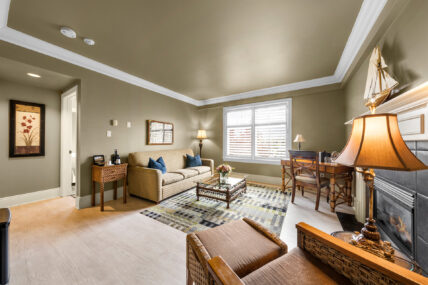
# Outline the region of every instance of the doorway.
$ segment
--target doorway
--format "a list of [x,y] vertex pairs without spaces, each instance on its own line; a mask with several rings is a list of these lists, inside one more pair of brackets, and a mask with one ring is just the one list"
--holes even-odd
[[76,196],[77,180],[77,110],[78,112],[77,104],[77,86],[76,86],[64,92],[61,96],[61,159],[60,182],[61,196]]

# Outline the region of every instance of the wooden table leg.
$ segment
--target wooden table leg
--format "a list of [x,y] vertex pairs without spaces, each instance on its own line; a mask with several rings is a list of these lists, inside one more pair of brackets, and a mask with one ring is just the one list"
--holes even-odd
[[282,184],[281,188],[282,192],[285,192],[286,185],[285,184],[285,167],[286,166],[282,165],[282,170],[281,168],[282,176]]
[[100,185],[100,207],[101,211],[104,211],[104,183],[101,182]]
[[330,202],[331,212],[333,212],[335,211],[336,201],[335,182],[335,178],[333,174],[330,178],[330,189],[331,193]]
[[126,175],[123,180],[123,203],[127,203],[127,185],[126,180],[127,182]]
[[352,186],[353,176],[351,172],[349,175],[349,176],[346,181],[347,191],[347,200],[348,206],[352,206]]
[[197,185],[196,190],[197,201],[199,201],[199,185]]
[[117,181],[115,181],[113,182],[114,186],[114,200],[117,200],[117,188],[118,184]]
[[93,181],[92,184],[92,192],[91,203],[94,208],[95,205],[95,199],[96,195],[95,191],[96,187],[96,182]]

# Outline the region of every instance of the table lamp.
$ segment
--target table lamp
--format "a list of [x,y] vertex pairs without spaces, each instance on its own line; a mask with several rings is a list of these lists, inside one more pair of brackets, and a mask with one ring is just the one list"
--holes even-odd
[[360,234],[354,236],[352,242],[356,246],[391,261],[394,254],[394,251],[389,242],[382,242],[373,217],[373,201],[375,169],[397,170],[404,171],[411,171],[427,169],[428,167],[417,158],[409,149],[401,136],[398,125],[397,115],[393,114],[371,114],[355,118],[353,121],[352,133],[345,147],[335,162],[346,166],[356,167],[356,171],[362,173],[365,182],[370,191],[369,210],[369,215]]
[[203,139],[206,139],[207,138],[206,131],[204,130],[198,130],[197,137],[197,139],[199,139],[200,157],[202,157],[202,150],[203,142],[202,144]]
[[301,148],[301,143],[304,142],[305,142],[305,140],[301,134],[297,134],[294,140],[294,142],[297,142],[298,144],[298,149],[300,152]]

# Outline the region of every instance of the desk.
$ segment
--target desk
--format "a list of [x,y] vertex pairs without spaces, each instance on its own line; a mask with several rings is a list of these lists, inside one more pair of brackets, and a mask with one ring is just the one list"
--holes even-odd
[[100,186],[100,207],[101,211],[104,211],[104,183],[109,182],[114,182],[114,199],[117,200],[117,181],[123,179],[123,203],[126,203],[126,195],[127,197],[126,188],[127,167],[126,163],[118,165],[102,166],[92,165],[92,206],[95,206],[95,190],[96,182],[98,182]]
[[[320,173],[324,173],[328,175],[330,180],[330,203],[331,211],[334,212],[337,205],[344,203],[347,203],[350,207],[352,204],[352,184],[353,174],[354,168],[334,163],[329,163],[319,162],[319,169]],[[286,168],[290,168],[291,164],[290,160],[281,160],[282,174],[282,189],[285,189],[285,176]],[[343,178],[345,182],[343,185],[339,185],[336,180]],[[344,201],[339,202],[338,199],[342,199]],[[308,165],[312,163],[308,161]],[[304,160],[301,161],[304,162]]]

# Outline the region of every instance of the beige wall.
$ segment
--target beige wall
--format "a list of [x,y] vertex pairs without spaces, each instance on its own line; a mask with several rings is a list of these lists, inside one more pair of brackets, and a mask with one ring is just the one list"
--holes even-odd
[[[8,81],[0,80],[0,168],[0,197],[12,196],[41,190],[45,190],[59,187],[60,145],[60,96],[58,92],[14,83]],[[31,157],[9,158],[9,99],[45,104],[46,106],[45,143],[45,156],[41,157]]]
[[[426,13],[428,10],[428,1],[422,0],[411,0],[401,13],[384,33],[378,36],[377,43],[381,48],[384,57],[386,62],[389,67],[390,74],[399,81],[398,92],[396,96],[424,82],[428,81],[428,63],[426,59],[427,55],[428,39],[426,29],[428,26],[428,18]],[[348,120],[368,110],[363,103],[363,97],[368,68],[369,57],[374,46],[374,44],[367,49],[363,58],[346,84],[344,89],[346,109],[346,119]],[[349,134],[350,127],[346,128]]]
[[[80,79],[78,102],[78,174],[80,170],[78,196],[90,195],[91,183],[91,159],[94,154],[103,154],[108,158],[116,147],[125,162],[128,154],[134,151],[192,147],[197,150],[196,132],[198,123],[196,107],[182,102],[102,75],[58,60],[0,41],[0,54],[4,57],[15,60]],[[146,119],[164,120],[174,123],[175,131],[175,143],[171,146],[146,146]],[[110,126],[110,119],[116,119],[120,122],[118,127]],[[112,132],[112,138],[106,138],[106,132],[109,128]],[[133,128],[126,128],[126,121],[131,121]],[[40,179],[49,179],[47,174]],[[24,183],[19,180],[14,183]],[[111,188],[111,184],[106,186]]]
[[[257,98],[232,102],[209,107],[201,107],[199,111],[200,115],[200,127],[207,130],[208,139],[204,141],[203,156],[206,157],[214,158],[216,165],[222,163],[223,141],[223,107],[250,103],[259,101],[271,100],[292,97],[292,132],[293,140],[297,133],[301,133],[305,137],[306,142],[302,144],[302,149],[309,150],[324,151],[339,151],[343,148],[345,141],[345,128],[343,124],[345,119],[343,91],[331,86],[327,88],[319,88],[318,91],[313,90],[309,90],[271,96],[264,98]],[[280,176],[281,173],[279,165],[270,165],[230,162],[237,172],[270,176]],[[293,143],[293,147],[297,149],[297,144]]]

